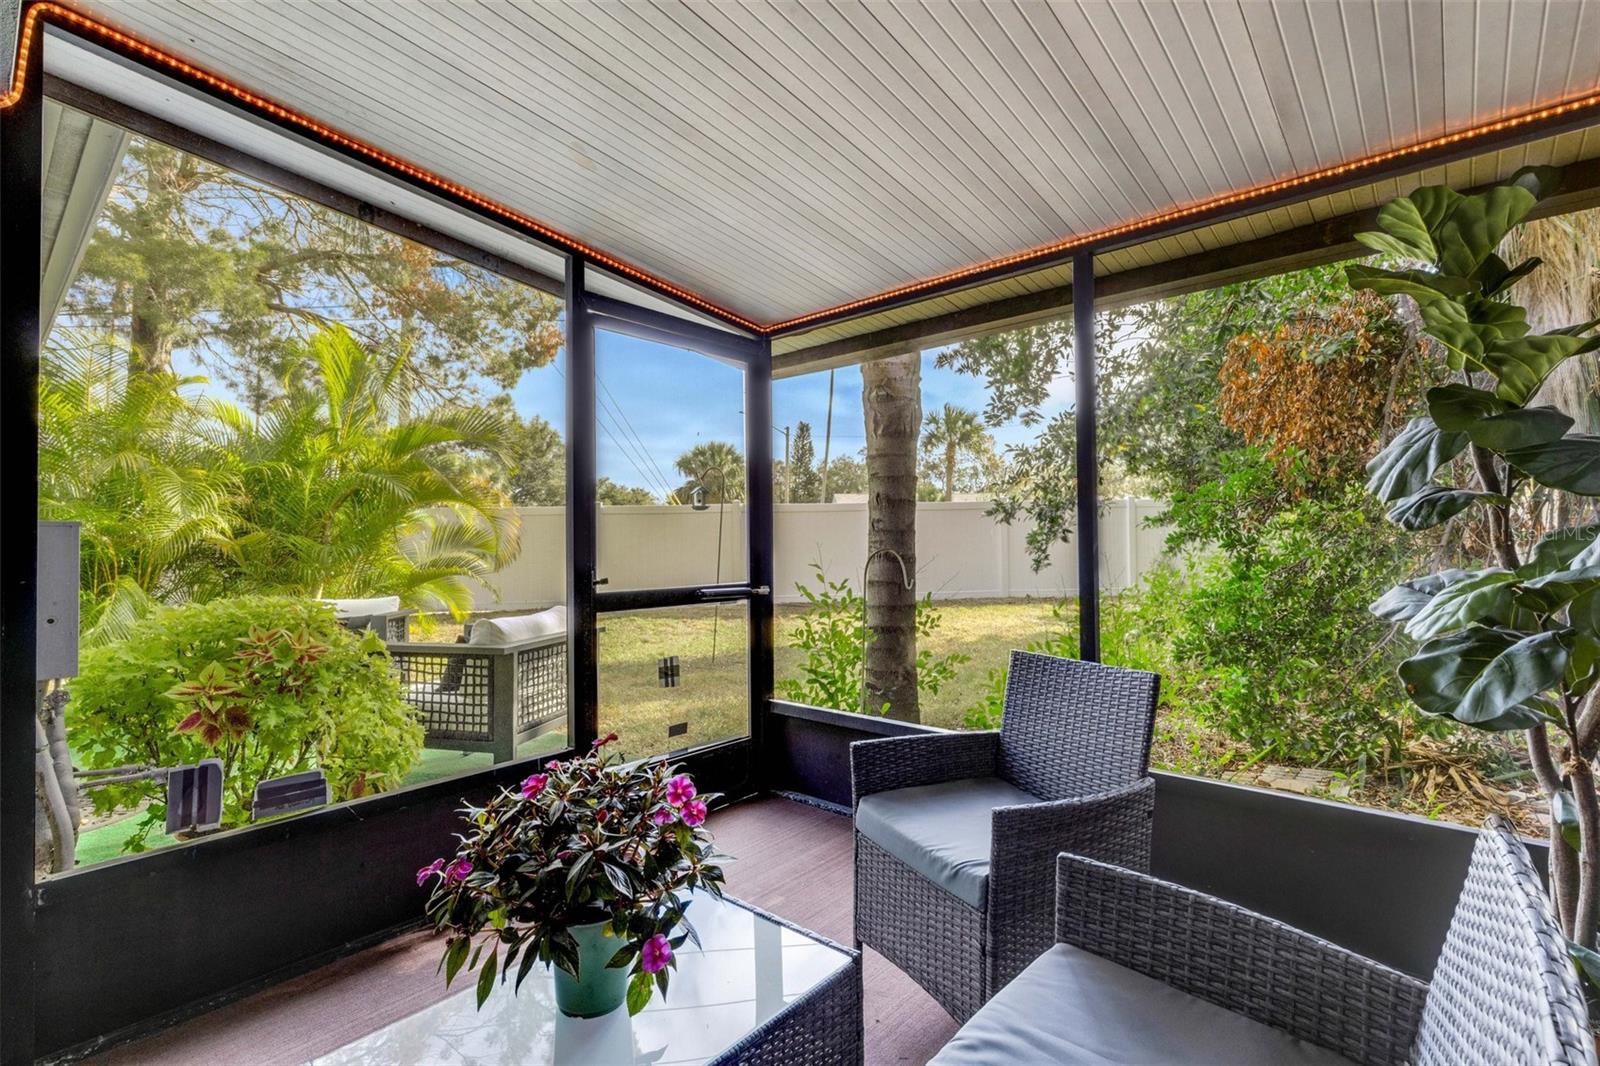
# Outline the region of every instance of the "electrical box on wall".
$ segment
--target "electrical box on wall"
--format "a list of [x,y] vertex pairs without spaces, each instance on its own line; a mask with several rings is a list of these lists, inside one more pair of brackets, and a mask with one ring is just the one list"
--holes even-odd
[[80,550],[79,522],[39,521],[38,525],[36,675],[39,680],[75,677],[78,671]]

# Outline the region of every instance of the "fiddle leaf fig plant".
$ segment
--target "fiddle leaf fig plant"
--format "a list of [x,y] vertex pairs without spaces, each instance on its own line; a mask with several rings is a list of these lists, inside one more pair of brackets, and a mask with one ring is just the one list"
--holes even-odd
[[1459,516],[1476,521],[1483,555],[1478,569],[1450,569],[1404,581],[1372,605],[1373,613],[1401,625],[1420,646],[1398,669],[1406,692],[1419,709],[1486,731],[1523,731],[1534,776],[1550,805],[1551,887],[1558,917],[1578,959],[1593,957],[1600,910],[1600,808],[1594,769],[1600,734],[1600,524],[1551,529],[1556,495],[1600,498],[1600,437],[1572,432],[1573,419],[1554,407],[1533,403],[1547,377],[1566,360],[1600,348],[1599,319],[1537,334],[1508,288],[1541,266],[1537,258],[1510,265],[1496,252],[1502,241],[1559,182],[1558,170],[1532,166],[1487,191],[1470,195],[1428,186],[1387,204],[1377,213],[1377,230],[1357,239],[1398,266],[1352,265],[1346,271],[1352,287],[1416,300],[1423,331],[1439,342],[1455,380],[1426,392],[1426,413],[1413,418],[1368,465],[1368,489],[1389,506],[1389,518],[1407,530],[1427,530]]

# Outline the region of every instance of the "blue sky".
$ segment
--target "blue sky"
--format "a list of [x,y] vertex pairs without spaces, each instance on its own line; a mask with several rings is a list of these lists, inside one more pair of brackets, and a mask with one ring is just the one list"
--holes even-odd
[[[622,484],[643,486],[660,493],[664,482],[679,483],[671,461],[698,443],[718,439],[744,447],[741,372],[697,354],[602,331],[597,340],[600,422],[599,474]],[[820,458],[828,401],[827,371],[774,382],[774,426],[780,429],[810,422]],[[835,372],[832,455],[855,455],[865,444],[860,369],[852,365]],[[513,392],[514,404],[524,417],[535,414],[565,432],[564,356],[553,366],[526,375]],[[934,366],[937,349],[923,353],[922,393],[925,410],[949,403],[981,412],[988,399],[984,381]],[[1031,439],[1035,431],[1011,423],[991,431],[1001,446]],[[1045,409],[1047,416],[1070,406],[1070,378],[1059,378]],[[774,434],[773,455],[782,457],[782,434]]]
[[[601,330],[597,338],[598,399],[600,411],[599,473],[622,485],[645,487],[660,498],[683,482],[672,461],[699,443],[722,440],[744,449],[742,374],[739,370],[698,354]],[[783,456],[782,427],[811,422],[818,456],[822,454],[830,378],[826,371],[774,382],[774,456]],[[511,392],[515,408],[525,418],[537,414],[566,435],[565,396],[565,353],[560,354],[554,364],[526,374]],[[855,456],[865,445],[860,367],[850,366],[835,371],[832,455]],[[983,380],[934,367],[937,348],[923,353],[922,393],[925,411],[949,403],[981,412],[987,401],[987,388]],[[1047,417],[1070,406],[1070,377],[1059,377],[1044,410]],[[1014,423],[990,430],[1000,446],[1031,440],[1035,432]],[[190,352],[174,353],[179,373],[199,372]],[[227,395],[215,383],[204,391]]]

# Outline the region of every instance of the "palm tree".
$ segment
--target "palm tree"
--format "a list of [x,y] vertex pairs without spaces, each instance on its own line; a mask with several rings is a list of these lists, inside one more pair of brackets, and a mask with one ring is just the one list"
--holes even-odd
[[82,644],[89,648],[121,639],[155,602],[203,598],[218,587],[229,544],[239,483],[228,457],[205,438],[208,401],[190,399],[185,392],[206,379],[150,370],[128,373],[126,350],[111,339],[59,327],[51,333],[42,363],[39,390],[40,447],[39,464],[40,518],[80,522],[81,554]]
[[862,389],[866,439],[868,515],[866,587],[863,591],[867,629],[872,633],[864,652],[865,704],[873,709],[886,706],[889,717],[918,721],[916,603],[916,504],[918,431],[921,419],[921,354],[915,351],[862,364]]
[[720,441],[711,441],[698,444],[678,457],[674,464],[679,473],[689,480],[673,494],[675,499],[668,502],[687,503],[696,487],[705,489],[704,501],[708,503],[743,501],[745,484],[745,465],[743,455],[735,445]]
[[231,449],[239,458],[242,486],[239,530],[232,553],[248,589],[323,597],[398,594],[406,605],[442,604],[458,617],[471,607],[471,579],[484,579],[514,558],[520,545],[517,518],[504,494],[458,459],[461,450],[484,452],[502,465],[508,461],[513,437],[505,418],[483,408],[444,408],[416,414],[410,404],[421,383],[405,352],[372,353],[337,325],[312,337],[300,363],[315,369],[314,380],[290,380],[284,395],[255,420],[236,408],[217,408]]
[[957,462],[960,454],[981,455],[986,451],[989,441],[979,415],[975,412],[946,403],[940,411],[928,413],[923,420],[922,448],[925,452],[936,453],[942,450],[944,490],[943,498],[946,502],[953,500]]

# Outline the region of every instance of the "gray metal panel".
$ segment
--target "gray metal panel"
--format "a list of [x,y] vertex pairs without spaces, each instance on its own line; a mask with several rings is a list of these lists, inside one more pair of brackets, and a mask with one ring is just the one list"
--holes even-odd
[[733,3],[428,4],[415,0],[332,0],[319,4],[216,4],[207,0],[95,0],[85,6],[118,26],[761,322],[776,321],[1218,194],[1393,147],[1600,86],[1600,0],[1413,0],[1149,2],[993,0],[986,4]]
[[37,677],[41,680],[75,677],[78,672],[80,552],[80,531],[78,522],[40,521],[38,525],[37,590],[37,634],[36,651]]

